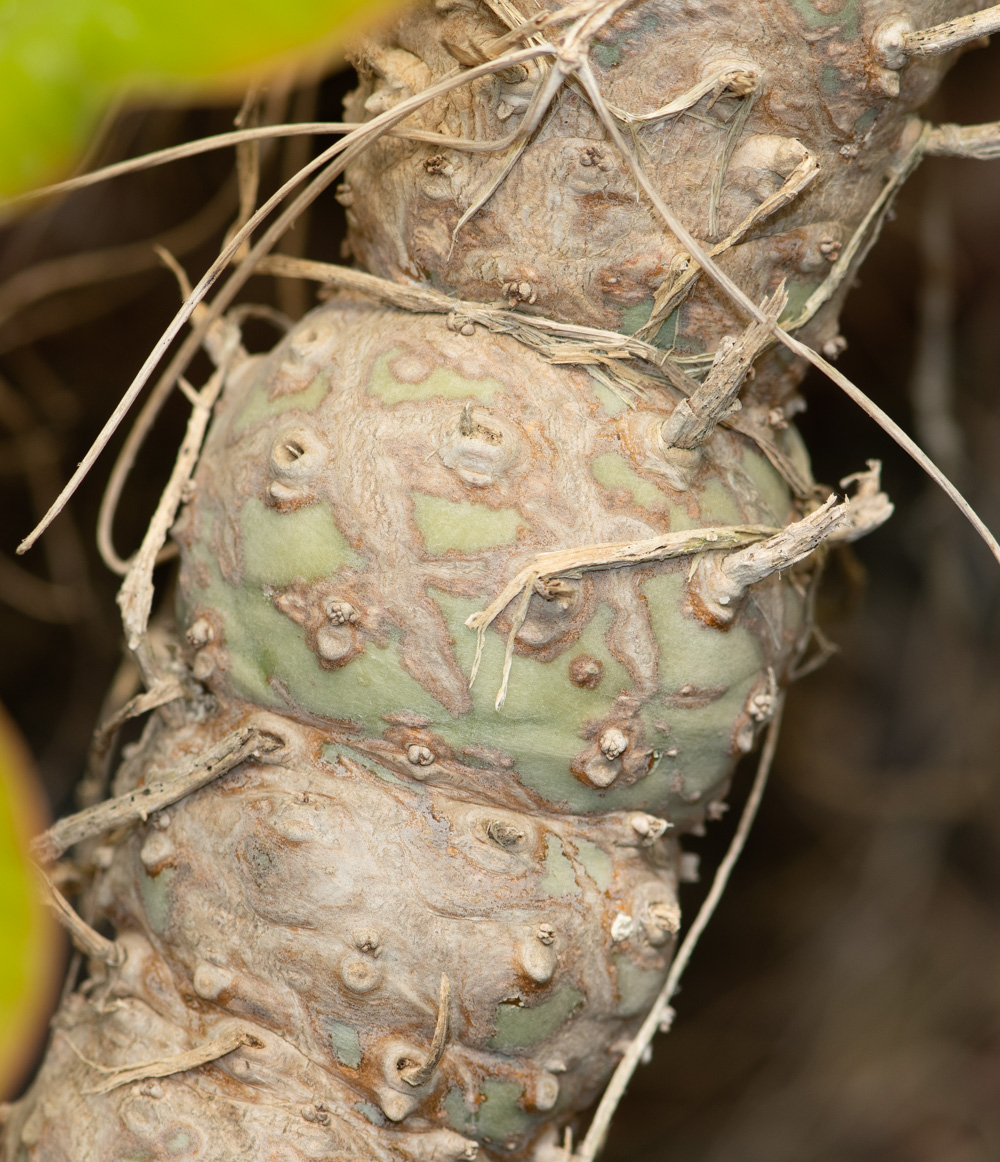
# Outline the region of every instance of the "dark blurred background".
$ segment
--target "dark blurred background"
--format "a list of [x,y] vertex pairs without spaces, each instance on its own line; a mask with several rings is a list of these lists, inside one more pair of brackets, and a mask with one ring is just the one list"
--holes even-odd
[[[997,565],[954,509],[891,442],[828,383],[815,375],[805,386],[810,410],[801,418],[818,479],[833,483],[878,456],[897,515],[881,532],[831,560],[821,602],[821,626],[841,651],[792,690],[772,783],[748,848],[676,999],[677,1021],[630,1087],[605,1154],[608,1162],[992,1162],[1000,1158],[1000,682]],[[178,287],[151,247],[165,245],[196,279],[211,261],[238,209],[231,152],[223,151],[82,191],[7,223],[0,244],[0,695],[36,754],[54,815],[71,810],[91,731],[122,654],[113,577],[92,547],[97,507],[120,436],[37,549],[15,563],[13,548],[53,499],[179,304]],[[1000,524],[1000,163],[929,159],[908,185],[849,302],[842,329],[850,345],[839,366],[925,445],[995,531]],[[132,111],[110,121],[87,164],[91,167],[232,127],[234,109]],[[186,405],[168,406],[125,492],[114,534],[120,555],[135,549],[167,474],[185,421]],[[963,57],[928,113],[936,121],[978,122],[1000,118],[999,45]],[[266,119],[337,119],[350,78],[341,73],[304,89],[275,85],[259,107]],[[337,261],[343,213],[328,192],[283,245],[284,250]],[[267,194],[308,157],[313,146],[291,140],[261,150],[262,189]],[[315,301],[310,288],[255,279],[245,295],[297,317]],[[731,822],[694,841],[708,880],[731,835]],[[264,350],[276,335],[264,322],[250,325],[250,344]],[[693,917],[704,884],[687,889],[685,913]],[[732,796],[735,817],[752,773],[747,769]]]

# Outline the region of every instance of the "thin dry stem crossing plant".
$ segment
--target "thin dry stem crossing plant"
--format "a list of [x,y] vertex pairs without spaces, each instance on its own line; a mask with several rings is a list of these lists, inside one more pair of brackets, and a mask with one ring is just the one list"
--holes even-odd
[[[914,0],[906,17],[882,1],[677,5],[670,0],[443,0],[415,5],[352,51],[359,78],[341,120],[258,125],[262,94],[249,94],[233,131],[110,165],[32,194],[51,197],[234,146],[236,221],[194,286],[169,245],[159,249],[184,298],[85,456],[18,552],[27,552],[64,508],[145,392],[112,470],[97,523],[100,555],[122,579],[118,600],[135,680],[112,698],[95,736],[80,810],[57,822],[33,844],[47,899],[80,952],[33,1088],[5,1113],[4,1158],[159,1157],[176,1146],[205,1158],[274,1157],[442,1162],[476,1157],[592,1162],[655,1032],[669,1028],[676,989],[747,840],[775,754],[787,684],[829,654],[813,615],[823,561],[892,516],[875,459],[831,489],[816,482],[794,419],[806,366],[816,367],[905,451],[950,499],[1000,564],[1000,544],[946,473],[870,396],[836,368],[839,310],[902,185],[926,156],[1000,157],[999,124],[931,126],[916,113],[957,53],[1000,27],[1000,10]],[[117,509],[161,411],[179,393],[191,411],[158,507],[131,557],[115,547]],[[742,814],[695,921],[682,930],[678,886],[691,875],[681,840],[722,815],[738,759],[762,751]],[[274,250],[338,178],[352,267]],[[254,276],[319,284],[324,304],[300,318],[238,299]],[[336,136],[259,203],[262,143]],[[253,354],[244,332],[255,318],[283,333],[273,351]],[[146,718],[107,785],[119,730]],[[156,568],[175,558],[176,592],[166,601]],[[194,387],[201,352],[215,368]],[[77,911],[59,886],[78,883]]]

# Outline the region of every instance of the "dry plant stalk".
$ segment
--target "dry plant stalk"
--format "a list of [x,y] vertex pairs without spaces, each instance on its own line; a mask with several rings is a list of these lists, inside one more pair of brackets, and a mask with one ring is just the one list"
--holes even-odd
[[[892,513],[875,465],[841,482],[842,497],[816,485],[793,421],[806,360],[823,368],[936,474],[927,457],[827,361],[838,352],[837,312],[899,186],[927,151],[994,156],[996,127],[930,129],[915,114],[949,63],[943,53],[995,27],[994,13],[967,19],[968,4],[912,0],[905,21],[886,0],[754,2],[439,0],[415,5],[386,33],[357,47],[360,87],[347,100],[348,134],[256,212],[253,167],[241,169],[240,222],[130,388],[110,432],[188,319],[195,327],[154,390],[112,483],[101,539],[107,560],[126,575],[120,599],[129,643],[150,693],[129,704],[152,715],[114,780],[112,798],[54,826],[35,846],[43,863],[72,850],[95,871],[94,900],[115,941],[68,917],[91,962],[87,981],[65,1001],[35,1087],[7,1116],[4,1157],[49,1162],[97,1158],[452,1160],[593,1158],[745,839],[774,748],[784,689],[813,639],[812,597],[825,551],[874,529]],[[176,383],[192,401],[192,419],[164,498],[139,554],[123,563],[110,542],[111,515],[136,447]],[[681,837],[722,814],[735,762],[768,737],[751,800],[711,895],[674,964]],[[254,269],[329,282],[329,302],[299,321],[270,355],[248,357],[227,306]],[[343,172],[352,252],[367,274],[266,253],[289,223]],[[152,569],[170,527],[181,556],[176,632],[151,638]],[[182,376],[202,341],[220,368],[197,393]],[[317,176],[254,241],[263,219],[309,173]],[[201,302],[231,259],[241,264],[208,306]],[[571,1142],[615,1073],[578,1151]]]

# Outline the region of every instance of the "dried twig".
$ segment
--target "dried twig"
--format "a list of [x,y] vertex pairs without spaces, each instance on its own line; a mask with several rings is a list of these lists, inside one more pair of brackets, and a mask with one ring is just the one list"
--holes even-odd
[[996,5],[928,28],[908,32],[904,38],[904,53],[909,56],[940,55],[1000,31],[1000,5]]
[[707,378],[687,399],[681,401],[660,428],[661,444],[666,448],[693,449],[705,443],[714,432],[717,425],[738,406],[738,393],[752,365],[764,348],[772,342],[771,327],[777,320],[787,304],[785,285],[783,280],[777,290],[762,303],[762,310],[770,321],[766,324],[753,322],[737,337],[721,344]]
[[67,929],[75,947],[88,956],[110,965],[121,965],[125,959],[125,949],[119,942],[109,940],[98,932],[79,915],[42,870],[36,868],[44,902],[52,909],[60,923]]
[[130,792],[63,818],[31,842],[31,852],[43,864],[51,863],[74,845],[84,840],[142,820],[205,786],[246,760],[275,752],[285,743],[269,729],[265,731],[252,723],[230,733],[192,763]]
[[[84,807],[93,806],[104,795],[108,774],[107,767],[113,741],[121,727],[128,721],[185,696],[185,690],[175,678],[167,676],[147,690],[133,696],[102,720],[93,733],[85,774],[77,788],[77,801]],[[119,671],[123,682],[139,684],[140,675],[134,659],[127,657],[127,664]]]
[[633,542],[612,542],[541,553],[519,571],[487,608],[470,616],[464,624],[477,631],[477,649],[469,681],[470,688],[477,676],[485,643],[485,630],[519,594],[522,599],[509,634],[500,689],[495,704],[498,711],[504,704],[512,661],[514,642],[526,615],[528,603],[536,581],[585,572],[668,560],[712,549],[737,548],[762,540],[781,531],[767,526],[724,526],[674,532]]
[[950,156],[968,158],[979,160],[994,160],[1000,158],[1000,120],[976,125],[964,126],[953,124],[943,124],[932,128],[926,140],[926,153],[935,156]]
[[165,542],[196,464],[214,405],[222,388],[231,360],[240,348],[240,334],[234,326],[229,337],[229,350],[207,384],[195,398],[184,439],[179,450],[173,470],[145,534],[140,548],[134,557],[118,595],[128,647],[135,654],[147,680],[152,684],[157,678],[149,651],[142,648],[153,600],[153,570],[159,553]]

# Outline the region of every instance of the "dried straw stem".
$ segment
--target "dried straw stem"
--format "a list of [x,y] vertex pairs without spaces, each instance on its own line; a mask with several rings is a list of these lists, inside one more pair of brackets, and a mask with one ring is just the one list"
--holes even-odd
[[907,55],[914,56],[941,55],[1000,30],[1000,5],[995,5],[979,12],[960,17],[928,28],[907,33],[904,40],[904,50]]
[[167,807],[210,783],[246,760],[271,754],[284,745],[284,740],[254,724],[249,724],[231,732],[190,765],[125,794],[90,807],[60,820],[31,842],[32,855],[43,864],[51,863],[78,842],[146,819],[152,814]]
[[122,1086],[145,1080],[175,1075],[215,1061],[244,1046],[263,1048],[265,1042],[247,1030],[236,1028],[225,1032],[188,1051],[129,1066],[107,1067],[86,1057],[64,1030],[59,1030],[76,1056],[92,1069],[107,1076],[105,1080],[98,1085],[83,1091],[87,1096],[105,1094]]
[[67,930],[75,947],[86,955],[109,965],[121,965],[125,959],[125,949],[119,942],[109,940],[98,932],[79,915],[41,869],[37,869],[43,901],[50,907],[59,921]]

